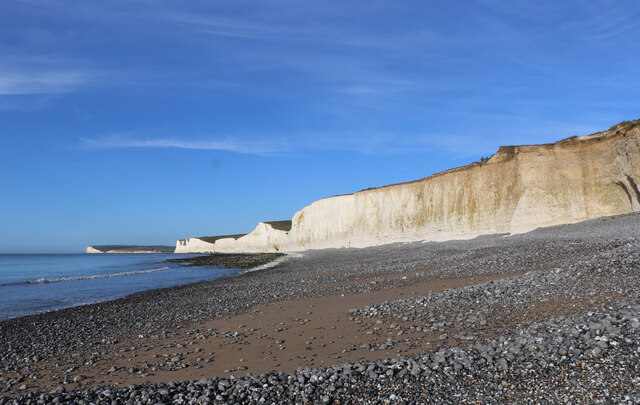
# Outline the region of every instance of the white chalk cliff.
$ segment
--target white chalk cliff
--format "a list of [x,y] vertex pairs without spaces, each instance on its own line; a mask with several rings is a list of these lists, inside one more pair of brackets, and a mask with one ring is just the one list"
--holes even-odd
[[241,236],[237,235],[232,237],[211,237],[202,239],[198,238],[190,238],[177,241],[176,246],[175,253],[214,253],[275,252],[287,250],[289,241],[288,232],[290,225],[286,223],[291,221],[280,221],[280,223],[260,222],[256,228],[249,234]]
[[419,180],[318,200],[294,215],[290,230],[278,229],[263,222],[250,234],[237,238],[221,238],[210,244],[197,238],[177,242],[176,253],[201,252],[257,252],[294,251],[323,248],[362,247],[402,241],[437,241],[472,238],[483,234],[527,232],[539,227],[573,223],[600,217],[640,211],[640,124],[618,124],[607,131],[586,136],[568,138],[552,144],[501,147],[488,161],[450,170]]
[[214,243],[208,242],[204,240],[198,238],[192,237],[194,238],[181,239],[176,242],[176,247],[174,253],[215,253]]

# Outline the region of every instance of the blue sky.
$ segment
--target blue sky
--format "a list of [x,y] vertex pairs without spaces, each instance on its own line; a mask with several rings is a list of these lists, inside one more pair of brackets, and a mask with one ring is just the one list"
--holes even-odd
[[542,143],[603,130],[620,121],[640,118],[640,3],[627,1],[292,1],[106,1],[100,2],[3,0],[0,7],[0,252],[81,252],[87,244],[172,244],[180,237],[250,232],[258,221],[286,219],[318,198],[416,179],[493,154],[500,145]]

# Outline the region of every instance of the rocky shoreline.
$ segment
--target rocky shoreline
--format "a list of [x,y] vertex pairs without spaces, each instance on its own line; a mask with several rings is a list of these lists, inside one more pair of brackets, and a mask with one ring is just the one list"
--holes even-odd
[[[546,228],[517,236],[492,235],[468,241],[396,244],[369,248],[309,251],[301,257],[291,257],[269,269],[232,278],[138,293],[122,299],[0,322],[0,403],[324,403],[496,403],[500,402],[637,403],[640,397],[640,214],[595,219],[579,224]],[[211,363],[199,345],[210,341],[209,348],[220,346],[225,338],[238,356],[268,338],[269,350],[295,346],[296,338],[302,341],[287,370],[269,363],[266,372],[247,375],[255,358],[246,356],[237,368],[206,372],[209,364],[224,363],[223,353],[213,353]],[[257,310],[276,312],[292,299],[302,303],[314,299],[315,308],[306,315],[284,318],[280,341],[273,330],[235,326],[227,331],[201,329],[199,325],[215,320],[233,320]],[[97,378],[114,364],[114,353],[133,366],[104,385]],[[351,326],[355,332],[338,343],[340,356],[316,355]],[[153,364],[144,351],[175,352],[182,346],[185,352]],[[298,337],[294,328],[317,321],[316,338]],[[179,369],[201,371],[201,379],[172,378]],[[331,319],[324,316],[330,303],[338,306]],[[339,299],[352,299],[353,307],[340,306]],[[455,288],[446,287],[451,280],[460,280]],[[168,347],[163,339],[174,339]]]
[[253,253],[249,254],[219,253],[187,258],[173,259],[168,259],[164,262],[183,263],[187,266],[218,266],[228,268],[250,269],[265,265],[285,256],[283,253]]

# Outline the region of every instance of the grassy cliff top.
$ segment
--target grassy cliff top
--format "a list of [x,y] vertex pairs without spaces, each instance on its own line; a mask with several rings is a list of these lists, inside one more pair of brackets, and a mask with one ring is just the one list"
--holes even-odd
[[[264,223],[269,225],[275,229],[287,232],[291,230],[292,224],[292,220],[283,220],[281,221],[269,221]],[[207,236],[205,236],[196,238],[209,243],[214,243],[220,239],[230,238],[237,239],[247,234],[236,234],[232,235]]]
[[230,238],[237,239],[243,236],[245,236],[245,234],[236,234],[234,235],[227,235],[211,236],[197,237],[197,239],[199,239],[209,243],[213,243],[218,240],[221,239]]
[[276,221],[264,222],[264,223],[269,225],[275,229],[278,230],[285,231],[287,232],[291,230],[292,226],[292,221],[290,220],[282,220],[280,221]]
[[640,119],[636,119],[636,120],[627,121],[623,121],[611,127],[610,130],[612,130],[622,128],[632,128],[640,126]]

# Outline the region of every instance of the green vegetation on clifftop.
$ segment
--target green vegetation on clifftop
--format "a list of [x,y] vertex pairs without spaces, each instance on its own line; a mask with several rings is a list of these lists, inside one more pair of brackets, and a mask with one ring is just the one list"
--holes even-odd
[[623,127],[627,128],[631,128],[640,126],[640,119],[636,119],[636,120],[627,121],[623,121],[611,127],[610,130]]
[[292,226],[292,221],[290,220],[284,220],[280,221],[274,221],[266,222],[264,223],[269,225],[276,230],[285,231],[287,232],[291,230]]
[[245,234],[237,234],[233,235],[227,235],[211,236],[199,237],[195,238],[210,243],[215,243],[217,240],[222,239],[230,238],[237,239],[243,236],[245,236]]

